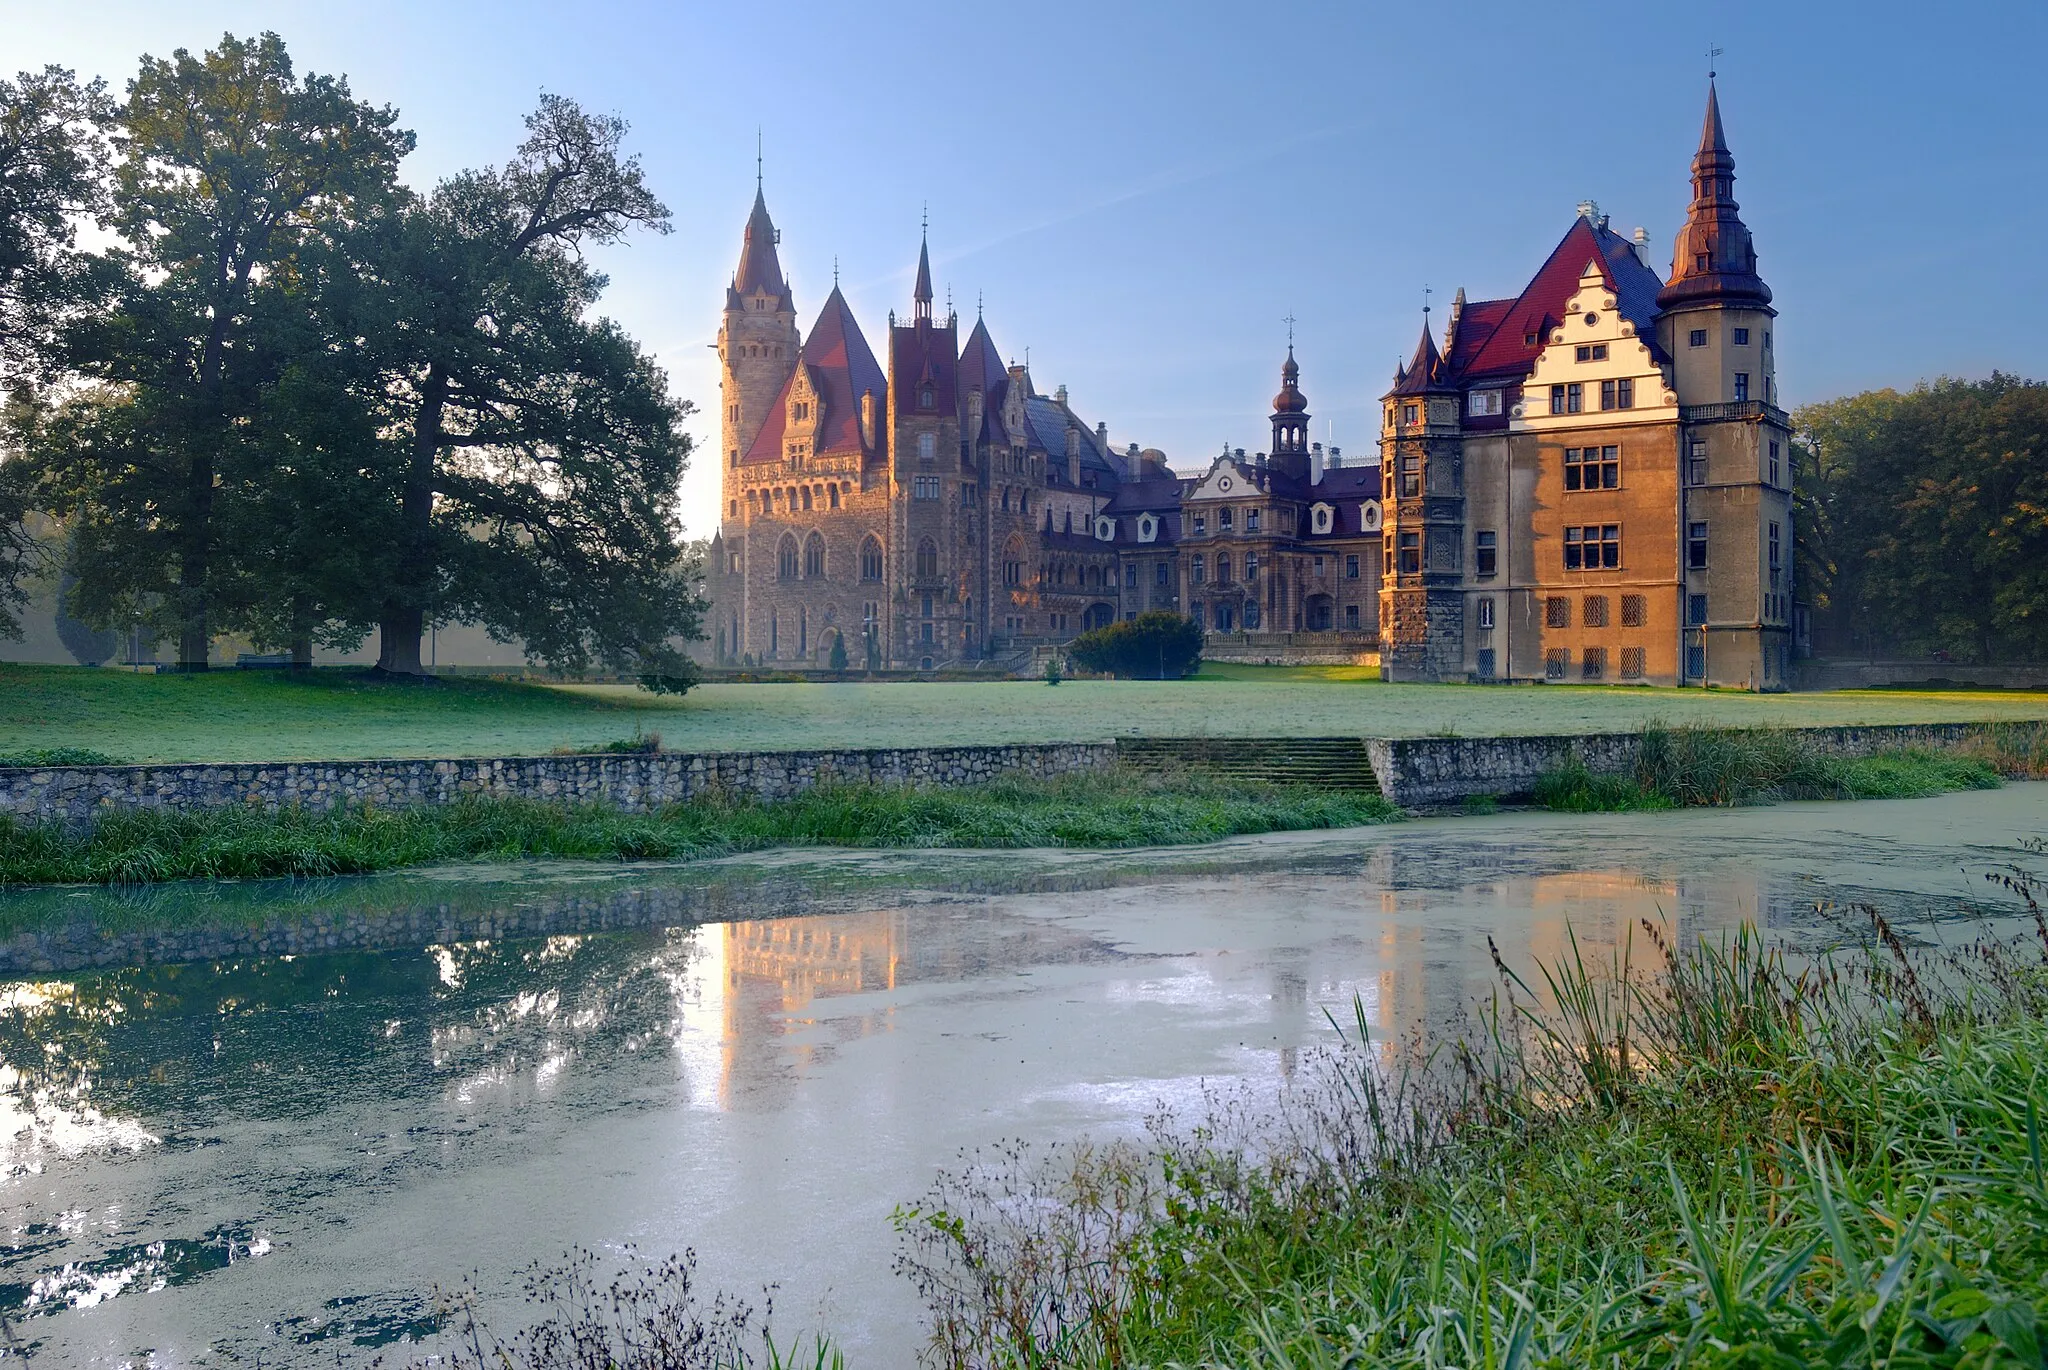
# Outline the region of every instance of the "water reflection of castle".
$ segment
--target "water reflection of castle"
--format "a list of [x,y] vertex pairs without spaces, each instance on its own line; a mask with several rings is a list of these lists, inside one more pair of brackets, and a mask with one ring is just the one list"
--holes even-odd
[[[1325,1031],[1324,1009],[1348,1022],[1350,995],[1359,994],[1380,1042],[1436,1041],[1470,1028],[1471,1010],[1498,984],[1486,942],[1491,935],[1503,961],[1543,996],[1541,968],[1577,956],[1596,972],[1612,967],[1625,946],[1633,965],[1647,973],[1660,957],[1640,925],[1648,920],[1675,946],[1740,917],[1767,924],[1783,922],[1785,899],[1757,877],[1738,872],[1704,881],[1649,878],[1621,869],[1494,876],[1480,865],[1459,875],[1392,842],[1345,871],[1285,879],[1289,894],[1354,907],[1364,937],[1270,950],[1239,971],[1221,969],[1207,948],[1188,948],[1196,972],[1252,976],[1216,986],[1218,994],[1250,990],[1266,997],[1279,1070],[1291,1075],[1302,1049]],[[860,912],[761,919],[701,927],[702,1030],[717,1037],[715,1060],[700,1056],[699,1099],[721,1109],[783,1096],[815,1064],[842,1046],[891,1028],[898,991],[917,985],[964,984],[1051,965],[1114,958],[1114,949],[1054,919],[1006,911],[1001,901],[964,901]],[[1185,887],[1186,898],[1221,897],[1263,883],[1252,877]],[[819,1000],[878,995],[874,1005],[819,1009]]]

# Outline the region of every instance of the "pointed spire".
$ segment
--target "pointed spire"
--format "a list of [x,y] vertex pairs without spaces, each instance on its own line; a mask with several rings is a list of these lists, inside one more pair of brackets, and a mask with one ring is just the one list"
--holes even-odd
[[1397,369],[1394,387],[1390,394],[1422,394],[1438,388],[1441,379],[1442,359],[1427,319],[1426,312],[1421,335],[1413,356],[1406,366]]
[[1714,152],[1724,154],[1728,153],[1714,78],[1710,72],[1709,93],[1699,152],[1703,154]]
[[1671,279],[1658,295],[1659,308],[1668,309],[1687,302],[1720,301],[1768,305],[1772,293],[1756,273],[1756,255],[1750,232],[1739,216],[1739,206],[1733,196],[1734,161],[1726,140],[1715,81],[1711,75],[1699,149],[1692,160],[1693,196],[1686,223],[1676,237]]
[[928,254],[928,217],[921,235],[920,252],[913,297],[915,306],[914,315],[919,318],[930,318],[933,295]]
[[780,266],[777,248],[779,237],[765,204],[764,192],[757,179],[757,193],[743,236],[743,245],[732,289],[735,296],[747,296],[758,292],[776,296],[784,308],[792,307],[787,283]]

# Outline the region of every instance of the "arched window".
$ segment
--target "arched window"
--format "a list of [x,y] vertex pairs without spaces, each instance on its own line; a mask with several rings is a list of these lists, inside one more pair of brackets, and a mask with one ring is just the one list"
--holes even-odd
[[804,576],[808,578],[824,578],[826,571],[826,547],[822,536],[815,531],[808,536],[804,546],[803,564]]
[[879,582],[883,576],[883,553],[881,543],[871,535],[863,540],[860,550],[860,574],[863,581]]
[[828,488],[829,500],[830,509],[836,510],[840,508],[840,489],[836,484]]
[[925,409],[933,408],[935,401],[934,390],[930,385],[922,387],[920,394],[920,406]]
[[929,464],[934,461],[936,441],[935,435],[928,433],[920,433],[917,442],[918,456],[921,463]]
[[780,579],[789,580],[797,579],[799,572],[799,558],[798,545],[793,535],[785,534],[780,541],[778,548],[778,575]]
[[1215,560],[1215,576],[1217,584],[1227,584],[1230,580],[1231,565],[1229,554],[1225,553],[1217,553]]
[[805,487],[801,492],[801,506],[803,510],[807,512],[811,510],[813,505],[812,493],[810,487]]
[[915,575],[919,578],[935,578],[939,575],[938,550],[932,539],[926,538],[919,543],[915,559]]

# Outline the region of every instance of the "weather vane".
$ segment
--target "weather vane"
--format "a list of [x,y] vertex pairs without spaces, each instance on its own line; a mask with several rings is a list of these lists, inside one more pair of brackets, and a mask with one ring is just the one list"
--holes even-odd
[[839,279],[840,269],[838,256],[835,253],[833,268],[835,290],[839,285]]
[[1710,68],[1709,73],[1710,81],[1716,78],[1715,62],[1717,58],[1725,53],[1723,48],[1711,45],[1707,51],[1707,56]]
[[1290,313],[1283,321],[1288,326],[1288,344],[1289,342],[1290,351],[1294,341],[1294,327],[1297,321],[1295,317]]
[[761,190],[763,182],[763,135],[761,126],[757,124],[757,193]]
[[1424,292],[1425,299],[1423,310],[1425,317],[1431,312],[1431,308],[1429,299],[1433,292],[1431,287],[1425,285]]

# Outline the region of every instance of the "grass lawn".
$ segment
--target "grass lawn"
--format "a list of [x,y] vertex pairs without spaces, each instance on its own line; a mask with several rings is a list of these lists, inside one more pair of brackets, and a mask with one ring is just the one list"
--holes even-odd
[[1740,726],[2048,719],[2048,693],[1859,691],[1776,696],[1624,688],[1386,685],[1353,668],[1206,667],[1203,676],[1184,682],[1070,681],[1056,688],[1040,682],[710,685],[675,700],[620,686],[555,687],[459,679],[412,687],[380,683],[354,671],[320,671],[301,681],[281,674],[227,671],[198,676],[135,675],[108,669],[0,664],[0,755],[38,748],[83,747],[131,761],[239,761],[386,756],[531,755],[658,732],[670,750],[733,750],[1099,739],[1117,735],[1482,735],[1633,730],[1646,722]]

